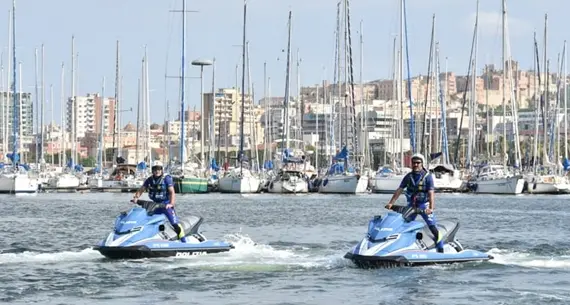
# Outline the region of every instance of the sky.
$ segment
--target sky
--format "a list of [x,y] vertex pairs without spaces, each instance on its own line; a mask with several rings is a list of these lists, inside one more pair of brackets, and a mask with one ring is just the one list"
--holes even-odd
[[[49,98],[49,86],[53,85],[55,97],[55,121],[59,122],[61,64],[65,65],[65,95],[70,96],[71,37],[75,35],[75,49],[78,54],[77,81],[77,95],[100,92],[105,77],[105,96],[114,96],[116,40],[120,41],[123,85],[122,122],[136,121],[137,84],[141,74],[141,62],[146,45],[149,60],[151,121],[164,122],[167,99],[171,106],[171,118],[179,112],[179,80],[165,76],[178,76],[181,64],[181,42],[182,14],[171,10],[181,10],[182,0],[16,0],[16,58],[22,65],[22,86],[24,91],[35,92],[34,53],[43,43],[45,50],[45,71],[46,97]],[[267,66],[267,76],[271,78],[271,96],[283,96],[284,88],[288,11],[292,10],[292,49],[294,61],[298,50],[300,59],[300,77],[302,85],[314,85],[324,79],[332,80],[337,0],[248,0],[247,25],[247,38],[249,42],[251,72],[257,100],[263,97],[264,62]],[[189,64],[193,59],[216,58],[215,87],[233,87],[236,81],[236,67],[241,61],[243,0],[219,0],[197,1],[186,0],[187,10],[196,11],[187,13],[187,58],[186,63],[187,87],[186,100],[190,108],[200,109],[200,69]],[[411,75],[427,74],[432,16],[436,15],[436,38],[440,45],[442,63],[447,56],[447,69],[461,75],[467,72],[477,0],[407,0],[408,44]],[[392,41],[399,31],[398,0],[351,0],[351,12],[355,81],[359,74],[359,23],[363,24],[363,80],[367,81],[390,77],[392,62]],[[566,20],[570,5],[568,0],[512,0],[507,3],[511,56],[520,62],[521,68],[532,68],[533,30],[539,31],[537,36],[542,44],[545,13],[549,18],[548,55],[554,64],[568,34]],[[485,63],[501,64],[501,0],[480,0],[479,71]],[[13,1],[1,0],[0,5],[0,43],[5,83],[8,55],[8,17]],[[204,68],[204,92],[212,91],[212,66]],[[48,122],[51,115],[47,100],[45,115]],[[296,71],[293,67],[292,83],[296,86]]]

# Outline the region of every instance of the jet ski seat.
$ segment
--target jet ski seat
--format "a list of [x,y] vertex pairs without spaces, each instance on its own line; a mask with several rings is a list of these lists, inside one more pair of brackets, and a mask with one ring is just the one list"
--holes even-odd
[[[444,241],[446,243],[454,241],[455,235],[459,228],[459,222],[454,219],[446,219],[448,220],[437,221],[437,227],[440,234],[441,234]],[[433,234],[430,230],[426,224],[421,232],[421,241],[425,244],[428,249],[435,248],[435,242]],[[404,218],[409,217],[414,211],[406,206],[400,206],[394,205],[391,209],[396,212],[402,214]],[[421,215],[417,215],[415,220],[422,222]]]
[[[437,221],[437,226],[438,230],[442,237],[445,243],[451,242],[455,240],[455,235],[459,228],[459,221],[450,220]],[[434,237],[430,230],[428,226],[425,226],[421,232],[422,236],[421,241],[426,245],[428,249],[435,248],[435,244]],[[420,215],[418,220],[423,222],[423,218],[422,220]]]
[[201,217],[194,216],[190,216],[183,219],[180,219],[179,223],[183,228],[187,236],[199,233],[198,230],[204,219]]

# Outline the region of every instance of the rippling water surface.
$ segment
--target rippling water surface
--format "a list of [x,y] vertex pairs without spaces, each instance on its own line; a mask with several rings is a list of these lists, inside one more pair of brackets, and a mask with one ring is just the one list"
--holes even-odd
[[40,194],[33,196],[2,196],[0,200],[4,213],[0,226],[0,302],[52,304],[154,304],[161,301],[170,304],[345,304],[349,303],[372,304],[570,304],[570,244],[568,240],[569,196],[501,196],[437,194],[437,218],[453,217],[460,219],[461,227],[457,235],[465,247],[479,250],[495,255],[492,262],[445,266],[370,270],[359,270],[343,257],[344,253],[362,237],[371,216],[386,212],[382,207],[389,199],[388,195],[335,196],[318,194],[289,196],[281,196],[265,194],[241,195],[208,194],[179,196],[177,210],[179,215],[197,214],[206,218],[202,230],[208,238],[233,241],[236,249],[226,253],[197,257],[110,261],[90,248],[108,233],[118,212],[129,209],[130,194]]

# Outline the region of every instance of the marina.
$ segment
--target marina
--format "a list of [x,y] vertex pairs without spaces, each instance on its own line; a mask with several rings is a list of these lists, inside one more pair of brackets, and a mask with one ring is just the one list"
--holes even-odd
[[184,0],[119,2],[61,0],[59,5],[13,0],[0,3],[7,14],[0,25],[0,205],[6,212],[0,224],[0,302],[14,304],[343,304],[570,304],[570,244],[566,227],[570,194],[567,49],[562,13],[570,8],[561,4],[524,4],[510,0],[474,0],[461,2],[392,0],[381,1],[217,0],[199,2]]

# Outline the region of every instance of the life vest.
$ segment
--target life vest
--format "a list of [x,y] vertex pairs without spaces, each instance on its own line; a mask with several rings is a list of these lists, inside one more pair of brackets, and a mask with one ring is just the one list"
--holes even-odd
[[427,170],[422,170],[420,177],[416,185],[414,177],[414,173],[409,173],[408,183],[406,187],[406,196],[409,202],[413,204],[423,204],[428,202],[428,191],[425,186],[426,179],[430,174]]
[[163,175],[156,179],[152,176],[148,178],[150,180],[148,194],[149,192],[149,198],[155,202],[168,203],[170,198],[169,199],[168,188],[165,182],[166,175]]

